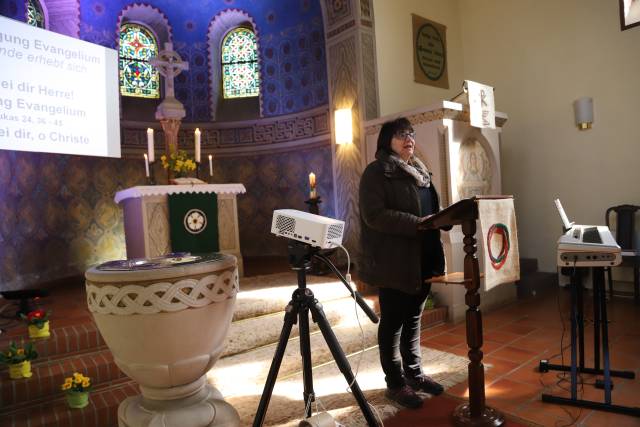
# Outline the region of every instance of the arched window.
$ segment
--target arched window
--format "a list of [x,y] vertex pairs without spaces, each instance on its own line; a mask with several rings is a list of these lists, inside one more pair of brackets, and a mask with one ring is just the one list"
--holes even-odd
[[244,27],[240,27],[230,31],[224,38],[222,42],[221,55],[223,86],[223,94],[224,98],[233,98],[254,97],[259,95],[259,86],[258,57],[256,37],[253,31]]
[[159,89],[159,72],[150,64],[149,59],[158,56],[158,45],[155,36],[146,28],[138,24],[130,23],[126,23],[121,26],[120,35],[119,58],[120,92],[123,96],[127,96],[147,98],[159,98],[160,94]]
[[32,26],[41,28],[45,28],[45,17],[41,6],[39,0],[27,0],[27,23]]

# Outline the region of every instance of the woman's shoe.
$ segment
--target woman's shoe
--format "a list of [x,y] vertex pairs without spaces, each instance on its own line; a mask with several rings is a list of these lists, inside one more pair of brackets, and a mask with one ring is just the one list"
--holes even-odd
[[422,398],[415,393],[415,391],[408,385],[406,384],[399,388],[387,388],[385,394],[387,398],[405,407],[412,409],[416,409],[422,406],[423,402]]
[[430,377],[425,375],[420,375],[414,378],[406,378],[407,383],[412,389],[418,391],[422,391],[434,395],[440,395],[444,391],[444,387],[440,384],[435,381]]

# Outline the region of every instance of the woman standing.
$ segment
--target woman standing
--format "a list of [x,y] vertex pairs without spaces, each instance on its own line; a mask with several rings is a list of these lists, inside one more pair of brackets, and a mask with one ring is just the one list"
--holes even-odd
[[378,333],[378,339],[381,363],[387,385],[386,396],[404,406],[415,409],[422,405],[422,399],[414,392],[418,390],[437,395],[443,392],[443,387],[424,374],[421,367],[420,328],[421,315],[431,286],[424,283],[425,279],[444,273],[444,255],[440,238],[440,230],[419,231],[417,226],[429,216],[439,211],[439,201],[437,192],[431,182],[431,175],[422,162],[414,156],[415,134],[410,122],[404,117],[383,124],[377,142],[376,160],[369,164],[362,175],[359,192],[359,201],[363,258],[359,273],[364,282],[378,287],[381,315]]

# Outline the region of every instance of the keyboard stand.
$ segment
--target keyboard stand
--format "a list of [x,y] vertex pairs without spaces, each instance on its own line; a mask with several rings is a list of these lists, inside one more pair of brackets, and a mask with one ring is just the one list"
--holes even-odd
[[[561,397],[548,394],[542,394],[542,401],[582,407],[640,417],[640,407],[631,407],[616,405],[611,403],[612,376],[632,379],[636,378],[634,372],[611,370],[608,335],[608,323],[604,285],[604,267],[592,267],[593,287],[594,333],[594,368],[585,368],[584,353],[584,325],[582,272],[583,268],[574,268],[570,283],[571,301],[571,366],[551,364],[544,360],[540,360],[539,372],[548,372],[549,370],[566,371],[570,372],[570,398]],[[603,375],[604,402],[578,399],[577,392],[579,373]],[[600,344],[602,345],[603,369],[600,369]]]

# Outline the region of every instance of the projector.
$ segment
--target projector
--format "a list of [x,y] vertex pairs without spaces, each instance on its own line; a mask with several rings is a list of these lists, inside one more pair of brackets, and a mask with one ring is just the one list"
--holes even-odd
[[322,249],[329,249],[340,245],[342,241],[345,223],[342,221],[292,209],[280,209],[273,212],[271,232],[277,236],[281,236],[297,240]]

